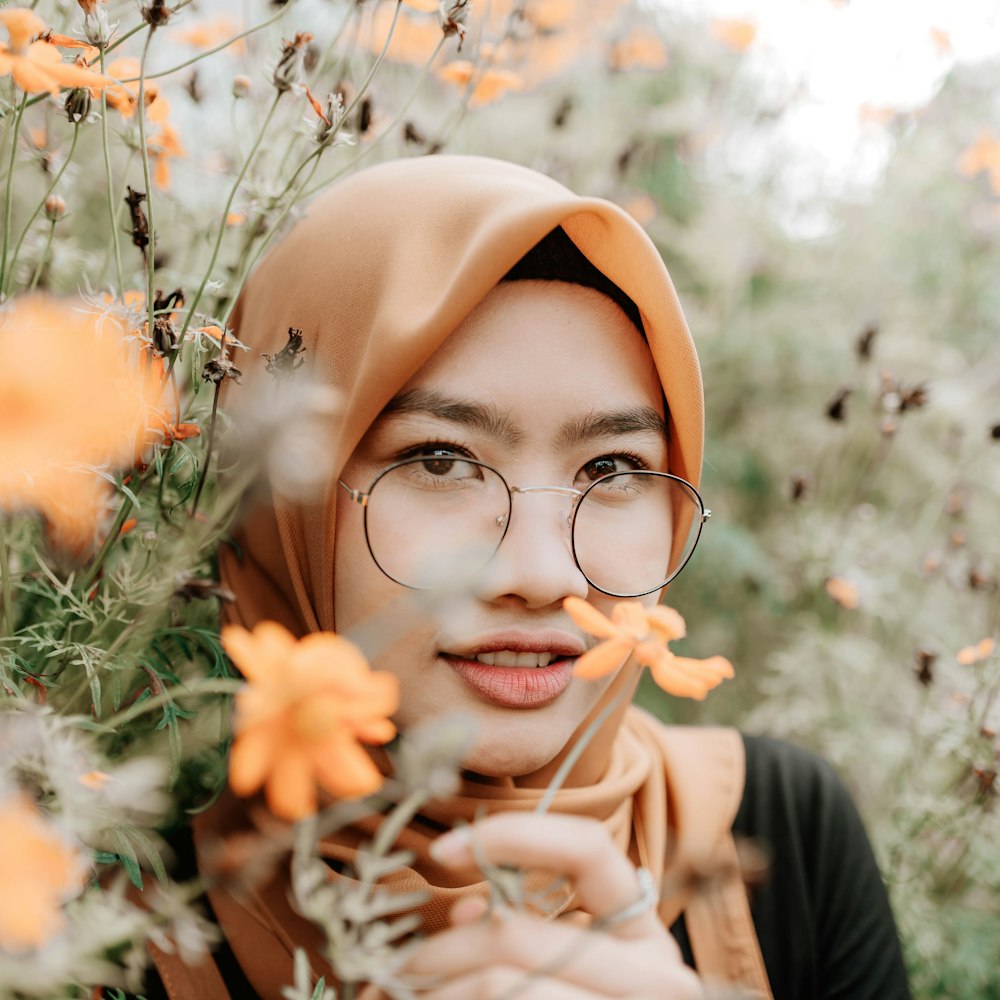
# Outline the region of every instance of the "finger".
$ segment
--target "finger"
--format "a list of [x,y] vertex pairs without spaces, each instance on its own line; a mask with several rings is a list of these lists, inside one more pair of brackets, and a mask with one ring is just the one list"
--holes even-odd
[[[483,819],[472,826],[452,831],[437,839],[431,847],[431,853],[439,862],[456,867],[476,865],[476,856],[486,858],[491,864],[543,869],[568,876],[574,882],[579,906],[596,917],[608,917],[636,902],[644,893],[635,868],[616,846],[602,824],[593,820],[572,816],[503,813]],[[632,939],[646,936],[669,937],[659,920],[654,906],[634,919],[609,929],[609,933],[622,939]]]
[[659,942],[644,944],[618,941],[605,934],[598,934],[564,921],[544,921],[523,912],[499,918],[495,916],[432,936],[422,943],[405,964],[405,980],[413,989],[474,974],[485,966],[496,965],[536,974],[545,974],[607,996],[632,996],[639,983],[649,983],[674,971]]

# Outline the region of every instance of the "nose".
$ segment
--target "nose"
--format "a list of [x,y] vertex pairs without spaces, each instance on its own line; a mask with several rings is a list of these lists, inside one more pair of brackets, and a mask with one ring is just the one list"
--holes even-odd
[[511,520],[502,544],[482,572],[476,587],[476,597],[487,602],[517,599],[533,610],[561,603],[566,596],[587,597],[590,587],[573,556],[570,521],[572,497],[537,491],[512,491]]

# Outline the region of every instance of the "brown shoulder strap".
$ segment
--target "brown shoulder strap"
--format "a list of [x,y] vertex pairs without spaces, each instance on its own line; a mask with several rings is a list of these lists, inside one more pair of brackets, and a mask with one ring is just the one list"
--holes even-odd
[[666,727],[660,741],[666,761],[670,786],[670,803],[677,835],[674,863],[705,871],[724,871],[726,876],[712,880],[688,900],[684,913],[696,965],[703,978],[749,989],[762,1000],[773,999],[751,914],[747,893],[740,876],[736,847],[731,828],[742,798],[745,781],[745,749],[741,735],[734,729],[690,727]]
[[207,953],[199,964],[194,966],[187,965],[178,952],[169,953],[160,948],[152,942],[147,942],[147,949],[155,965],[167,994],[170,1000],[232,1000],[212,955]]

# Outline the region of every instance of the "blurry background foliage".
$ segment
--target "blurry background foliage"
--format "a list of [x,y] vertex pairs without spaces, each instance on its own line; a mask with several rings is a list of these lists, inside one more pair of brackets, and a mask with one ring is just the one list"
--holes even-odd
[[[1000,822],[997,801],[1000,658],[991,648],[1000,628],[1000,341],[999,337],[1000,140],[995,135],[1000,66],[987,62],[955,69],[929,103],[916,109],[868,108],[864,125],[871,140],[892,153],[876,179],[861,187],[789,193],[789,166],[775,129],[797,110],[795,93],[776,99],[743,70],[758,39],[751,21],[712,21],[616,0],[478,2],[461,52],[442,40],[434,2],[289,3],[278,25],[161,80],[183,148],[158,180],[156,285],[191,289],[206,267],[220,204],[264,114],[265,103],[232,99],[234,75],[247,74],[251,88],[266,88],[278,32],[310,31],[304,75],[320,104],[338,91],[348,104],[398,15],[386,62],[337,134],[342,146],[295,193],[302,198],[355,165],[443,150],[502,156],[545,171],[579,191],[607,196],[633,212],[659,246],[675,281],[703,358],[708,404],[708,441],[702,494],[714,512],[693,562],[671,589],[670,600],[689,621],[691,655],[720,652],[734,661],[738,678],[697,708],[643,688],[642,701],[666,719],[733,724],[792,738],[835,762],[859,801],[892,891],[917,997],[1000,998]],[[104,288],[114,281],[99,130],[89,126],[57,187],[69,210],[50,246],[42,219],[28,232],[11,291],[31,281],[57,292]],[[227,310],[256,238],[296,217],[283,194],[295,164],[306,154],[319,118],[299,97],[278,138],[264,144],[234,198],[200,322]],[[14,232],[62,164],[71,132],[56,100],[30,108],[20,139]],[[161,31],[169,43],[150,49],[150,68],[167,68],[241,29],[242,5],[193,3]],[[115,184],[137,183],[133,126],[114,121],[125,140]],[[57,1],[36,7],[57,30],[69,31],[77,7]],[[128,287],[143,285],[140,262],[126,240]],[[255,23],[280,9],[260,6]]]

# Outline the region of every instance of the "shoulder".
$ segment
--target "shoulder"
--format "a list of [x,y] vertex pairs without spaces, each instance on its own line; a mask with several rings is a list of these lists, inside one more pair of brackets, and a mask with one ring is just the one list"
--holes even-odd
[[733,825],[734,835],[753,838],[771,858],[770,877],[751,902],[769,972],[773,965],[799,984],[791,995],[895,1000],[908,995],[898,939],[885,888],[864,825],[848,789],[833,767],[819,755],[784,741],[760,736],[743,736],[746,753],[746,780],[743,798]]

